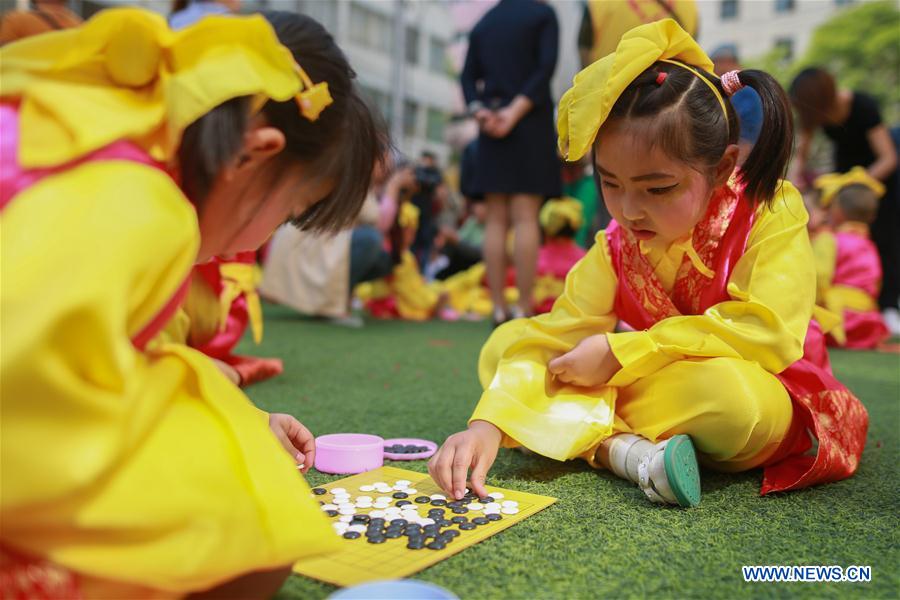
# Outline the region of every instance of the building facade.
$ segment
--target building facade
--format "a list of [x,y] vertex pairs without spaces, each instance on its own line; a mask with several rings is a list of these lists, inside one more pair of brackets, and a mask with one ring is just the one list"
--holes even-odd
[[725,45],[733,48],[741,59],[761,57],[776,48],[781,48],[785,54],[785,60],[792,61],[802,56],[806,49],[816,28],[839,11],[853,4],[855,0],[698,0],[700,20],[699,42],[709,53]]

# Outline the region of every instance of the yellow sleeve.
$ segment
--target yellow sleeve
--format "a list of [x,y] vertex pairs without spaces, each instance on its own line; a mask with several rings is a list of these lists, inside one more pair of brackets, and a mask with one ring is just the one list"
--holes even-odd
[[136,350],[130,341],[169,299],[191,269],[199,241],[195,212],[169,177],[153,168],[119,161],[90,163],[42,181],[18,195],[2,214],[0,313],[3,352],[0,356],[0,379],[3,467],[0,471],[2,543],[55,562],[90,579],[109,580],[177,593],[206,588],[243,572],[287,564],[301,556],[322,551],[333,536],[292,463],[257,410],[203,355],[178,344],[164,344],[144,354]]
[[837,241],[833,233],[827,231],[823,231],[812,240],[812,249],[815,262],[816,274],[816,294],[817,304],[824,306],[826,293],[831,287],[835,271],[837,255]]
[[585,393],[585,389],[561,384],[546,372],[550,359],[569,351],[586,336],[612,331],[617,320],[613,312],[616,284],[604,234],[600,233],[594,246],[571,270],[566,279],[564,292],[556,301],[551,312],[537,317],[512,321],[498,328],[485,344],[479,359],[479,376],[484,392],[470,420],[487,420],[505,433],[504,446],[523,445],[536,452],[555,459],[564,460],[582,454],[599,438],[607,434],[612,428],[614,391],[610,388],[598,389],[595,394]]
[[615,333],[608,336],[612,351],[624,368],[610,380],[610,385],[625,386],[675,361],[688,357],[734,357],[756,362],[771,373],[779,373],[802,356],[804,340],[813,309],[816,280],[813,256],[806,228],[807,214],[800,195],[792,185],[785,181],[783,193],[779,194],[771,209],[762,208],[750,233],[747,249],[736,265],[726,288],[731,300],[712,306],[702,315],[674,317],[661,321],[646,331]]

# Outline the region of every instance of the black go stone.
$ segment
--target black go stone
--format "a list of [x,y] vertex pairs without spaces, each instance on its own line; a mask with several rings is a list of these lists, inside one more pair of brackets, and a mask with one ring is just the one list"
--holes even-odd
[[381,526],[385,524],[385,520],[386,519],[378,517],[380,518],[371,518],[368,523],[372,526]]
[[447,536],[451,538],[454,538],[460,535],[459,531],[458,531],[454,529],[449,529],[447,530],[442,532],[441,535],[443,536]]
[[460,501],[453,501],[447,503],[447,507],[451,509],[458,508],[462,507],[464,503]]
[[490,521],[498,521],[502,519],[502,515],[495,513],[491,513],[486,516],[486,518]]
[[430,503],[434,506],[443,506],[447,504],[447,501],[443,499],[438,498],[439,499],[430,500],[432,501]]
[[385,542],[387,537],[383,536],[371,536],[367,538],[368,543],[375,544],[380,544]]
[[425,546],[424,540],[420,539],[415,539],[417,540],[410,539],[406,547],[412,550],[422,550]]
[[395,503],[396,507],[401,507],[406,505],[410,505],[413,503],[407,500],[400,500]]
[[453,525],[453,521],[445,519],[441,519],[440,521],[436,521],[437,524],[441,527],[449,527]]
[[348,531],[343,534],[344,539],[357,539],[361,537],[360,533],[356,531]]
[[363,514],[357,514],[352,517],[352,523],[361,523],[365,524],[370,522],[370,516]]
[[459,524],[468,522],[468,521],[467,517],[459,516],[455,516],[450,519],[452,523]]
[[384,537],[388,539],[394,539],[398,538],[402,536],[402,532],[399,530],[389,529],[384,533]]
[[491,522],[490,521],[490,520],[485,517],[477,517],[472,519],[472,523],[476,524],[477,525],[485,525]]
[[336,510],[328,510],[324,512],[330,517],[334,517],[338,516],[339,512]]
[[474,523],[468,522],[464,523],[460,523],[459,525],[459,529],[465,531],[472,530],[476,528],[477,527]]
[[464,507],[453,508],[452,512],[459,515],[461,514],[465,514],[469,512],[468,508]]
[[327,490],[323,488],[319,487],[315,488],[313,488],[312,491],[315,495],[323,495],[327,493]]
[[486,504],[494,502],[495,500],[494,498],[490,496],[486,496],[486,497],[479,498],[479,501],[484,504]]
[[433,508],[428,511],[429,516],[430,515],[444,515],[446,511],[444,509],[440,508]]
[[435,524],[430,524],[423,527],[422,531],[427,535],[432,536],[438,533],[439,527]]
[[403,527],[407,525],[408,525],[408,521],[406,519],[398,518],[390,521],[390,526],[391,528],[398,527]]
[[445,548],[447,546],[444,542],[437,540],[428,543],[426,547],[432,550],[441,550]]
[[425,504],[431,502],[431,498],[428,496],[420,496],[415,498],[415,502],[421,504]]
[[407,493],[398,491],[393,494],[393,498],[398,499],[404,499],[408,498],[408,494]]

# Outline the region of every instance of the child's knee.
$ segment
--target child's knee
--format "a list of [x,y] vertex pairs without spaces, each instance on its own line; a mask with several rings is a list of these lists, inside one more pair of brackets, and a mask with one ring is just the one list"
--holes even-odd
[[721,386],[711,396],[711,411],[718,416],[714,425],[707,433],[706,440],[694,439],[699,449],[716,467],[727,470],[742,470],[758,466],[773,454],[787,433],[791,422],[792,412],[791,402],[786,390],[777,378],[754,363],[738,359],[722,358],[715,360],[715,372],[709,381],[720,382]]

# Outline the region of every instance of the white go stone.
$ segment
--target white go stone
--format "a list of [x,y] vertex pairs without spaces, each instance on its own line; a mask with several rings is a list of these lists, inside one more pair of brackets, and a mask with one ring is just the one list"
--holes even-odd
[[410,485],[412,481],[406,480],[397,480],[394,485],[405,487]]
[[417,489],[413,488],[407,488],[403,490],[403,491],[411,495],[415,494],[419,491]]
[[333,495],[338,495],[344,493],[346,493],[346,489],[338,487],[339,488],[334,488],[330,490]]
[[485,505],[482,504],[478,502],[472,502],[467,505],[467,509],[475,511],[480,511],[484,509]]
[[334,504],[339,505],[343,505],[352,504],[352,502],[347,498],[342,497],[340,498],[336,498],[333,502]]
[[339,508],[337,505],[333,504],[325,504],[321,506],[321,510],[323,511],[334,510],[338,510]]
[[365,492],[369,492],[374,491],[375,487],[372,485],[363,485],[359,487],[359,490]]
[[501,503],[502,507],[506,508],[509,507],[518,507],[518,502],[516,501],[511,500],[507,500]]
[[343,515],[339,516],[339,522],[346,524],[349,524],[352,520],[353,517],[350,515]]
[[358,524],[356,525],[350,525],[347,530],[349,531],[353,531],[361,533],[365,533],[365,532],[367,528],[365,525]]
[[354,515],[356,512],[355,508],[351,506],[347,505],[343,506],[339,509],[339,514],[344,515]]
[[446,496],[445,496],[441,494],[433,494],[429,497],[433,500],[446,500]]
[[496,502],[492,502],[484,505],[484,510],[486,513],[489,509],[492,510],[500,510],[502,507],[500,503]]
[[517,514],[519,511],[518,507],[510,506],[508,507],[503,507],[501,512],[504,514],[511,515]]
[[424,518],[419,521],[419,523],[424,526],[427,525],[431,525],[435,523],[434,519],[428,518]]
[[501,499],[505,497],[503,493],[501,492],[490,492],[489,495],[490,496],[496,500],[497,500]]
[[357,502],[370,502],[374,499],[370,496],[364,495],[356,497]]
[[384,517],[386,513],[384,511],[380,510],[374,510],[369,513],[370,518],[382,518]]

